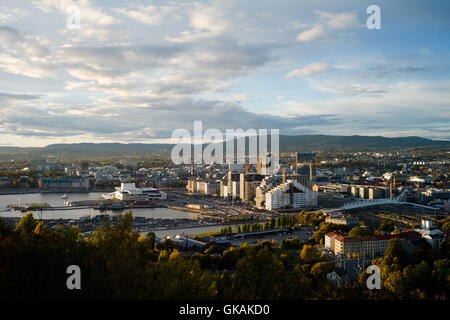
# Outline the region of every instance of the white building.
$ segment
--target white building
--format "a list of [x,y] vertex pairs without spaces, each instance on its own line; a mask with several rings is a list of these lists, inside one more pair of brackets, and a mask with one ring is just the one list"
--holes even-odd
[[167,194],[158,189],[149,187],[145,188],[137,188],[134,183],[121,183],[121,187],[116,187],[114,192],[104,196],[111,199],[117,199],[123,201],[148,200],[164,200],[167,198]]
[[304,208],[317,205],[317,192],[315,192],[306,187],[295,180],[289,180],[285,183],[284,190],[282,184],[279,185],[270,190],[265,193],[265,206],[266,210],[272,210],[281,209],[286,207],[297,208]]
[[440,249],[441,245],[444,240],[444,234],[442,231],[438,230],[436,226],[433,225],[432,221],[426,220],[422,220],[421,223],[421,228],[417,229],[415,229],[415,231],[421,234],[423,239],[434,249]]
[[189,180],[187,185],[186,188],[188,192],[195,193],[201,193],[207,195],[220,194],[220,183],[214,182],[203,181],[193,180]]

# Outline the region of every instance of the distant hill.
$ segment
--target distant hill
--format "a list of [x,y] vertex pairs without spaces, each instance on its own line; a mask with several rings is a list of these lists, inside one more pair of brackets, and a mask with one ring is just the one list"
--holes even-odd
[[280,148],[284,151],[294,151],[297,149],[301,149],[330,150],[347,150],[347,149],[364,151],[363,150],[381,149],[402,148],[426,146],[443,146],[450,145],[450,141],[441,141],[428,139],[414,136],[406,137],[399,137],[391,138],[379,136],[361,136],[357,135],[349,136],[319,135],[306,135],[294,136],[280,135]]
[[172,149],[173,144],[151,144],[133,143],[129,144],[115,143],[76,143],[74,144],[54,144],[48,145],[44,148],[48,150],[54,150],[75,151],[79,150],[86,151],[128,151],[135,152],[146,151],[159,150],[159,151]]
[[[357,135],[349,136],[321,135],[300,135],[294,136],[284,135],[280,135],[280,151],[322,150],[324,151],[343,150],[356,150],[361,151],[365,150],[382,149],[402,148],[426,146],[443,146],[450,145],[450,141],[438,141],[414,136],[408,137],[401,137],[391,138],[379,136],[361,136]],[[48,150],[53,149],[68,151],[98,151],[103,152],[108,151],[137,152],[160,151],[169,150],[174,146],[171,144],[148,144],[134,143],[130,144],[112,143],[79,143],[75,144],[54,144],[44,147]],[[270,146],[270,138],[268,140]]]
[[[309,151],[373,151],[394,150],[415,147],[429,147],[450,146],[450,141],[441,141],[428,139],[414,136],[390,138],[379,136],[362,136],[358,135],[348,136],[326,135],[280,135],[280,152]],[[117,143],[75,143],[73,144],[52,144],[42,148],[22,148],[5,146],[5,147],[0,146],[0,153],[9,154],[19,152],[48,153],[61,153],[68,154],[72,153],[89,154],[119,154],[128,153],[145,154],[157,152],[169,152],[174,144],[151,144],[133,143],[129,144]],[[268,137],[269,149],[270,147],[270,137]]]

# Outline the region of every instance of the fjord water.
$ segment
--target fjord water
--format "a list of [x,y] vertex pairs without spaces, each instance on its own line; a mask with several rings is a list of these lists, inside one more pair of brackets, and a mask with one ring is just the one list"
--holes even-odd
[[[9,204],[17,204],[46,203],[53,207],[61,207],[65,206],[64,202],[65,200],[61,198],[64,193],[34,193],[30,194],[18,194],[0,195],[0,217],[22,217],[25,213],[16,210],[6,211]],[[33,214],[37,219],[77,219],[88,216],[92,217],[105,213],[89,208],[81,208],[83,209],[63,210],[48,210],[42,211],[42,218],[41,211],[34,211]],[[195,216],[187,212],[179,211],[166,208],[133,208],[133,216],[152,218],[171,219],[193,218]],[[97,192],[92,192],[88,193],[68,193],[68,201],[87,200],[96,200],[101,199],[103,193]],[[114,216],[127,211],[113,211],[109,210],[108,214]]]

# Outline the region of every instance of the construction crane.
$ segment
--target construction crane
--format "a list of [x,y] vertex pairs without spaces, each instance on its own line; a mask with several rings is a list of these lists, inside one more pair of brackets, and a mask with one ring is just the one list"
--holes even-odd
[[282,194],[282,205],[281,207],[283,208],[285,204],[285,170],[283,167],[282,172],[282,187],[283,185]]
[[312,162],[309,163],[310,174],[309,175],[310,179],[310,183],[309,200],[309,205],[311,210],[312,206]]
[[395,176],[392,176],[390,180],[390,199],[392,199],[393,195],[393,187],[395,190]]

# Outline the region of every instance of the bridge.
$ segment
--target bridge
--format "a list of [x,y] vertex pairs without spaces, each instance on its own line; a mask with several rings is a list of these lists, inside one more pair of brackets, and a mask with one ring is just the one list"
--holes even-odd
[[391,199],[389,198],[385,198],[369,200],[364,200],[347,203],[338,208],[322,209],[323,212],[333,212],[354,209],[368,207],[380,205],[411,205],[427,209],[436,210],[436,208],[422,205],[414,203],[408,202],[403,201],[401,196]]

